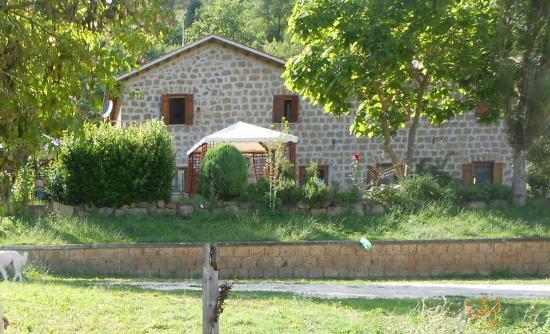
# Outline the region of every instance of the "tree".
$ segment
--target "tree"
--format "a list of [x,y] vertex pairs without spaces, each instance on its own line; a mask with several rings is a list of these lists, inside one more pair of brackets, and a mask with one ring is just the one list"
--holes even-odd
[[486,79],[482,98],[486,100],[491,112],[503,116],[508,126],[509,141],[513,149],[513,178],[512,182],[513,202],[519,205],[525,204],[527,195],[526,188],[527,177],[526,168],[526,160],[527,152],[533,144],[547,129],[550,119],[550,18],[550,0],[501,0],[497,2],[493,20],[487,23],[496,25],[496,37],[493,43],[494,50],[489,75]]
[[265,34],[262,29],[258,29],[260,18],[255,15],[255,3],[250,1],[230,0],[214,0],[204,4],[198,9],[194,23],[186,31],[186,37],[188,41],[194,41],[204,37],[210,34],[217,34],[244,44],[254,47],[261,47],[265,38]]
[[78,129],[80,122],[100,113],[107,91],[116,93],[116,74],[137,66],[143,53],[163,35],[157,22],[166,18],[165,0],[131,0],[127,1],[107,0],[76,0],[72,1],[52,0],[14,0],[0,2],[0,102],[0,142],[3,148],[0,157],[0,169],[16,169],[44,144],[45,135],[59,136],[62,131]]
[[[289,22],[290,32],[304,47],[303,51],[288,62],[284,75],[288,88],[308,98],[315,104],[321,105],[328,113],[338,116],[353,113],[355,118],[350,130],[357,135],[364,135],[383,139],[385,150],[389,155],[400,178],[406,175],[414,160],[416,133],[421,117],[425,117],[431,123],[442,123],[456,115],[469,110],[474,106],[476,86],[481,75],[486,70],[485,63],[489,50],[483,48],[483,41],[491,37],[490,26],[483,25],[490,12],[489,1],[454,1],[450,0],[434,1],[356,0],[343,1],[331,0],[297,2]],[[407,148],[403,157],[394,147],[393,138],[400,128],[408,126]]]

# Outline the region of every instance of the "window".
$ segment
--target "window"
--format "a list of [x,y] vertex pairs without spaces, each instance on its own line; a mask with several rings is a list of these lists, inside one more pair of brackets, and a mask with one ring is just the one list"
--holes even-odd
[[474,161],[474,162],[462,165],[462,171],[463,183],[466,185],[475,185],[498,184],[502,184],[503,174],[503,167],[502,163],[496,163],[493,161]]
[[[327,186],[329,185],[329,166],[325,165],[318,165],[318,175],[319,181],[323,183]],[[306,166],[303,166],[299,167],[299,184],[303,186],[304,185],[305,171],[307,167]]]
[[172,193],[176,194],[180,194],[186,192],[187,167],[178,167],[176,171],[176,173],[173,180],[172,181]]
[[298,96],[294,95],[275,95],[273,98],[273,123],[282,123],[284,117],[288,122],[293,123],[298,122],[299,114],[299,100]]
[[162,104],[163,114],[165,124],[170,125],[193,125],[193,95],[179,95],[164,95]]
[[493,168],[494,162],[473,162],[473,184],[478,185],[493,184]]

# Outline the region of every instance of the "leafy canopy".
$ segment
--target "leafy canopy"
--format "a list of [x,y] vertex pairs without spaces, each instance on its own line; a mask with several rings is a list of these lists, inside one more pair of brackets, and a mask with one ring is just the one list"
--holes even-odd
[[161,26],[156,22],[166,19],[167,12],[163,9],[168,0],[133,0],[123,1],[75,0],[71,1],[57,0],[14,0],[0,2],[0,107],[0,142],[3,146],[1,166],[21,164],[29,154],[33,154],[44,141],[43,133],[58,136],[64,130],[75,130],[83,120],[96,117],[102,109],[106,91],[116,91],[116,74],[138,66],[141,55],[162,36]]
[[484,23],[491,9],[486,0],[456,1],[334,0],[298,1],[289,22],[291,34],[304,45],[304,50],[289,61],[284,76],[290,89],[307,97],[333,115],[354,114],[354,122],[351,128],[355,134],[376,137],[394,135],[399,128],[404,127],[413,115],[423,116],[433,123],[440,123],[459,113],[469,110],[473,105],[473,92],[481,73],[486,70],[484,61],[489,51],[480,46],[480,41],[490,38],[492,33]]

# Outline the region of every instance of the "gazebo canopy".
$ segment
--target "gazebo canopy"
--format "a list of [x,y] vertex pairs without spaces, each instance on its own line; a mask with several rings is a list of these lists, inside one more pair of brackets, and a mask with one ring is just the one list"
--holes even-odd
[[204,137],[191,148],[187,152],[187,156],[200,149],[203,144],[210,144],[229,143],[237,147],[242,152],[252,153],[255,152],[265,152],[265,147],[262,145],[266,145],[274,143],[286,143],[290,142],[294,143],[298,143],[298,137],[293,135],[270,129],[265,128],[240,121],[232,125],[214,133]]

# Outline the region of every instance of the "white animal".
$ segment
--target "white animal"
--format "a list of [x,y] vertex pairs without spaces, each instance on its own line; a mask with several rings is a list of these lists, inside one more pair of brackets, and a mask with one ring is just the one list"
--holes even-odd
[[5,268],[12,264],[15,272],[13,279],[15,281],[19,276],[19,280],[23,282],[23,278],[21,272],[22,267],[27,263],[28,253],[24,252],[22,255],[15,251],[0,251],[0,272],[2,275],[4,281],[8,280],[8,276]]

